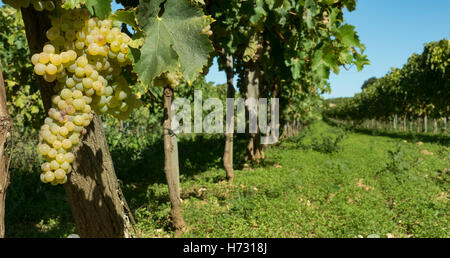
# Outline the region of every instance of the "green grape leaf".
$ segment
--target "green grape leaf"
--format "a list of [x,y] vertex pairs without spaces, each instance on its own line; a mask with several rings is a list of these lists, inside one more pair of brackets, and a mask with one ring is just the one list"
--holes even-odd
[[113,14],[110,17],[110,19],[118,21],[125,23],[129,25],[134,29],[137,30],[138,28],[138,26],[136,18],[136,14],[134,9],[129,9],[131,10],[118,10]]
[[112,0],[85,0],[86,7],[88,8],[91,13],[91,14],[96,16],[100,19],[106,19],[111,13],[112,12],[111,3]]
[[340,27],[337,35],[336,36],[337,38],[341,40],[344,45],[349,46],[360,47],[361,44],[357,34],[356,35],[355,27],[351,25],[347,24],[344,24],[344,25]]
[[213,49],[212,44],[206,35],[201,34],[201,30],[209,24],[211,20],[203,14],[199,8],[191,5],[185,0],[172,0],[168,1],[160,0],[142,0],[137,10],[137,19],[139,24],[143,29],[146,35],[144,44],[140,50],[136,49],[132,49],[132,53],[134,61],[134,69],[143,83],[148,84],[152,83],[153,79],[167,71],[172,72],[177,70],[181,72],[186,80],[193,81],[198,74],[202,71],[203,66],[208,63],[209,54]]
[[359,54],[355,54],[355,64],[358,70],[358,71],[362,71],[364,65],[370,65],[370,61],[368,60],[367,55]]

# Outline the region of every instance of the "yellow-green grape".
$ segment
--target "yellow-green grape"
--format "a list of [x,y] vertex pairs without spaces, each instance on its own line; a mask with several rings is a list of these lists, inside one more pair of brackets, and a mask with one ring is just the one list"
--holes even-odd
[[125,54],[121,52],[122,53],[118,53],[117,58],[117,60],[121,63],[122,63],[126,62],[126,58]]
[[55,75],[57,72],[57,67],[53,64],[51,63],[47,65],[46,69],[46,73],[49,75]]
[[83,98],[83,94],[82,92],[78,90],[74,90],[72,93],[72,98],[75,99],[79,99]]
[[[58,162],[58,164],[62,164],[65,160],[65,155],[61,153],[59,153],[55,158],[56,162]],[[58,166],[59,168],[59,165]]]
[[54,41],[55,40],[60,36],[60,32],[59,28],[55,27],[50,28],[46,33],[46,37],[51,41]]
[[[80,98],[81,99],[76,99],[73,101],[73,105],[76,110],[82,110],[84,109],[86,104],[85,105],[84,99]],[[77,124],[77,122],[74,123]]]
[[48,54],[54,54],[55,52],[55,48],[54,46],[50,44],[46,44],[43,48],[43,52],[44,52]]
[[81,111],[84,113],[90,113],[91,111],[91,106],[89,105],[85,105],[84,109]]
[[79,56],[81,57],[78,57],[77,61],[77,65],[80,67],[84,68],[88,63],[88,59],[84,56]]
[[44,178],[46,182],[53,182],[51,181],[55,180],[55,175],[52,173],[54,172],[48,171],[46,173],[45,171]]
[[87,92],[85,92],[88,97],[90,97],[95,94],[95,90],[92,88],[89,89],[85,91]]
[[75,61],[77,59],[77,55],[75,51],[73,50],[68,50],[67,53],[69,54],[70,60],[71,61]]
[[83,100],[84,99],[86,104],[88,104],[88,105],[92,103],[92,98],[88,96],[83,96]]
[[[54,143],[57,139],[55,135],[49,134],[51,135],[48,135],[45,139],[47,142],[48,143],[52,145],[52,147]],[[49,156],[50,154],[51,149],[48,154]]]
[[[61,127],[60,128],[59,133],[62,137],[66,137],[69,133],[69,129],[65,126]],[[63,148],[64,146],[64,140],[63,142]]]
[[66,162],[71,163],[73,162],[75,157],[73,153],[69,152],[65,154],[65,160]]
[[72,91],[69,89],[63,89],[60,94],[62,98],[62,99],[66,100],[70,98],[72,98]]
[[39,144],[38,147],[39,153],[43,156],[47,155],[50,149],[50,147],[46,144]]
[[51,126],[50,127],[50,131],[55,135],[59,134],[60,128],[58,125],[54,124]]
[[68,106],[67,102],[63,100],[59,101],[57,105],[59,110],[65,110]]
[[50,171],[51,170],[51,166],[49,162],[46,162],[41,165],[41,170],[44,172]]
[[55,158],[58,153],[58,151],[52,148],[48,151],[47,156],[52,159]]
[[62,146],[62,145],[61,141],[57,140],[55,140],[52,144],[52,145],[54,149],[59,150]]
[[75,108],[71,105],[68,105],[65,110],[68,115],[72,115],[76,112]]
[[89,44],[88,49],[88,53],[95,56],[96,54],[97,56],[99,52],[99,48],[98,44],[94,43],[90,43],[92,44]]
[[45,176],[45,173],[41,173],[40,176],[40,178],[41,182],[46,183],[47,183]]
[[82,83],[83,83],[84,90],[85,89],[89,89],[93,87],[94,83],[92,79],[88,77],[89,78],[84,78]]
[[80,115],[76,115],[78,116],[75,116],[74,120],[74,124],[79,126],[83,125],[84,120],[82,116]]
[[77,145],[79,142],[79,138],[78,134],[72,134],[69,138],[70,142],[71,141],[73,145]]
[[56,66],[60,66],[62,63],[62,57],[60,55],[56,54],[52,55],[51,54],[50,61],[51,63]]
[[59,168],[60,167],[59,163],[55,160],[53,160],[50,162],[50,166],[51,170],[55,170]]
[[42,75],[41,76],[45,75],[47,67],[46,65],[41,63],[37,63],[34,68],[34,72],[38,75]]
[[102,86],[103,88],[103,84],[100,80],[96,80],[98,81],[93,82],[92,86],[95,91],[97,91],[101,90]]
[[84,77],[85,73],[83,68],[82,67],[78,67],[78,65],[75,69],[75,74],[76,76],[82,78],[80,77]]
[[70,167],[70,163],[66,161],[64,161],[60,166],[60,168],[66,171],[69,171]]
[[74,126],[76,126],[70,121],[69,121],[65,123],[64,127],[70,132],[72,132],[74,130]]
[[87,64],[84,68],[84,72],[87,77],[91,76],[91,74],[92,74],[94,70],[93,66],[92,66],[88,64],[88,66]]
[[72,142],[68,139],[64,139],[62,142],[62,147],[67,150],[68,148],[69,150],[72,146]]
[[39,63],[43,64],[47,64],[50,60],[50,55],[48,53],[44,52],[43,52],[39,54],[39,58],[38,59]]
[[68,78],[66,81],[66,86],[69,88],[71,88],[75,86],[76,84],[76,83],[73,78]]
[[54,173],[56,179],[64,179],[66,175],[65,171],[62,169],[57,169]]
[[69,53],[67,52],[63,52],[60,54],[62,61],[62,63],[66,64],[67,63],[71,61],[71,57]]
[[56,76],[55,74],[51,75],[46,73],[45,75],[44,73],[44,80],[48,82],[54,82],[56,80]]
[[37,54],[34,54],[31,59],[33,65],[37,65],[39,62],[39,56],[41,55]]

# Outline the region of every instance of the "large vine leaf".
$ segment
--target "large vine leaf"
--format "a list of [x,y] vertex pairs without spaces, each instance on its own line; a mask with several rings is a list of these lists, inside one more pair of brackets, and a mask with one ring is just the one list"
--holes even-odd
[[137,10],[137,18],[139,26],[141,26],[146,35],[144,44],[139,51],[136,49],[132,50],[134,62],[134,69],[143,83],[148,84],[152,83],[153,79],[166,71],[173,72],[177,70],[181,72],[186,80],[193,81],[198,74],[202,71],[203,66],[207,64],[209,54],[213,49],[212,44],[206,35],[201,34],[201,30],[210,23],[210,19],[203,15],[202,11],[197,7],[193,6],[186,0],[172,0],[168,1],[160,0],[142,0]]
[[111,3],[112,0],[86,0],[86,6],[92,14],[96,14],[94,15],[101,19],[106,19],[111,13],[112,12]]
[[110,17],[110,19],[118,21],[125,23],[129,25],[134,29],[137,30],[139,29],[138,26],[136,19],[136,14],[134,9],[129,9],[131,10],[118,10],[113,14]]

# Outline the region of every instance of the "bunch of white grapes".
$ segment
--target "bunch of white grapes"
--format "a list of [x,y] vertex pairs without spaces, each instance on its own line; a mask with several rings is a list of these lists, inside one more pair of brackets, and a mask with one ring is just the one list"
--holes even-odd
[[56,7],[54,2],[51,0],[3,0],[5,4],[7,4],[17,9],[24,8],[26,8],[32,5],[36,11],[40,11],[40,12],[45,10],[49,11],[53,11]]
[[131,40],[129,36],[121,32],[118,24],[109,20],[100,20],[96,18],[91,18],[88,10],[84,9],[65,10],[61,9],[60,16],[51,18],[52,27],[47,31],[46,35],[49,41],[43,48],[43,52],[34,54],[31,61],[34,65],[34,71],[48,82],[55,82],[54,91],[59,94],[52,97],[52,107],[49,111],[45,123],[41,128],[38,151],[47,161],[42,166],[41,181],[45,183],[58,184],[64,184],[71,169],[71,163],[75,160],[72,150],[79,142],[93,118],[92,111],[99,114],[108,113],[120,119],[126,119],[133,109],[141,104],[131,91],[125,78],[121,76],[122,67],[131,63],[127,57],[129,49],[128,44]]

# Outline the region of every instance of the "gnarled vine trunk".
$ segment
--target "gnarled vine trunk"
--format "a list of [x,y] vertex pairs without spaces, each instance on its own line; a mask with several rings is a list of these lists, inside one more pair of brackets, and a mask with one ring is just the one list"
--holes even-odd
[[[234,136],[233,132],[234,130],[234,115],[231,117],[231,121],[229,121],[229,126],[227,123],[227,127],[230,126],[232,130],[225,133],[225,146],[223,158],[223,163],[226,174],[227,179],[231,184],[234,178],[233,157],[233,146],[234,140],[233,142]],[[233,98],[234,100],[235,95],[235,91],[233,83],[234,72],[233,71],[233,56],[227,53],[226,56],[226,64],[225,69],[227,80],[227,98]],[[228,108],[232,110],[234,114],[234,106]]]
[[437,119],[434,119],[433,122],[433,134],[437,134],[438,132],[438,123]]
[[420,125],[420,122],[421,120],[419,116],[417,119],[417,127],[416,132],[419,133],[420,133],[420,127],[421,129]]
[[10,131],[12,127],[13,123],[11,118],[8,112],[6,102],[6,92],[3,79],[1,63],[0,64],[0,238],[3,238],[5,235],[5,225],[4,221],[5,215],[5,209],[6,191],[9,184],[8,158],[7,151],[7,139],[10,135]]
[[[73,164],[73,170],[69,175],[69,181],[64,185],[75,222],[77,233],[82,237],[101,237],[116,238],[131,237],[130,221],[132,214],[126,211],[127,204],[124,198],[117,179],[103,129],[102,123],[99,117],[95,115],[92,123],[87,129],[87,133],[82,139],[81,143],[74,150],[75,160]],[[31,7],[22,9],[22,14],[29,46],[31,53],[41,52],[46,39],[46,31],[50,26],[50,22],[44,13],[37,12]],[[39,85],[45,111],[51,107],[51,97],[54,93],[52,88],[53,84],[45,82],[41,77],[38,77]]]
[[447,117],[444,117],[443,120],[443,133],[446,134],[447,134]]
[[252,99],[256,100],[256,110],[250,110],[247,105],[248,117],[248,126],[249,132],[247,135],[247,143],[245,159],[247,161],[254,161],[258,162],[261,158],[261,153],[260,134],[259,130],[258,123],[256,123],[256,132],[251,132],[250,124],[251,116],[257,116],[258,112],[259,89],[260,77],[260,68],[258,63],[252,61],[246,64],[245,71],[245,82],[247,89],[247,100]]
[[168,86],[164,88],[164,119],[163,123],[164,133],[164,147],[165,161],[164,170],[168,186],[170,202],[171,202],[171,213],[172,223],[178,236],[185,230],[185,222],[182,216],[181,200],[180,195],[180,188],[179,175],[178,158],[175,154],[177,146],[176,136],[171,129],[171,122],[173,114],[171,108],[174,95],[174,90]]
[[428,129],[427,124],[428,126],[428,120],[427,115],[425,112],[423,119],[423,132],[426,133],[427,133]]

